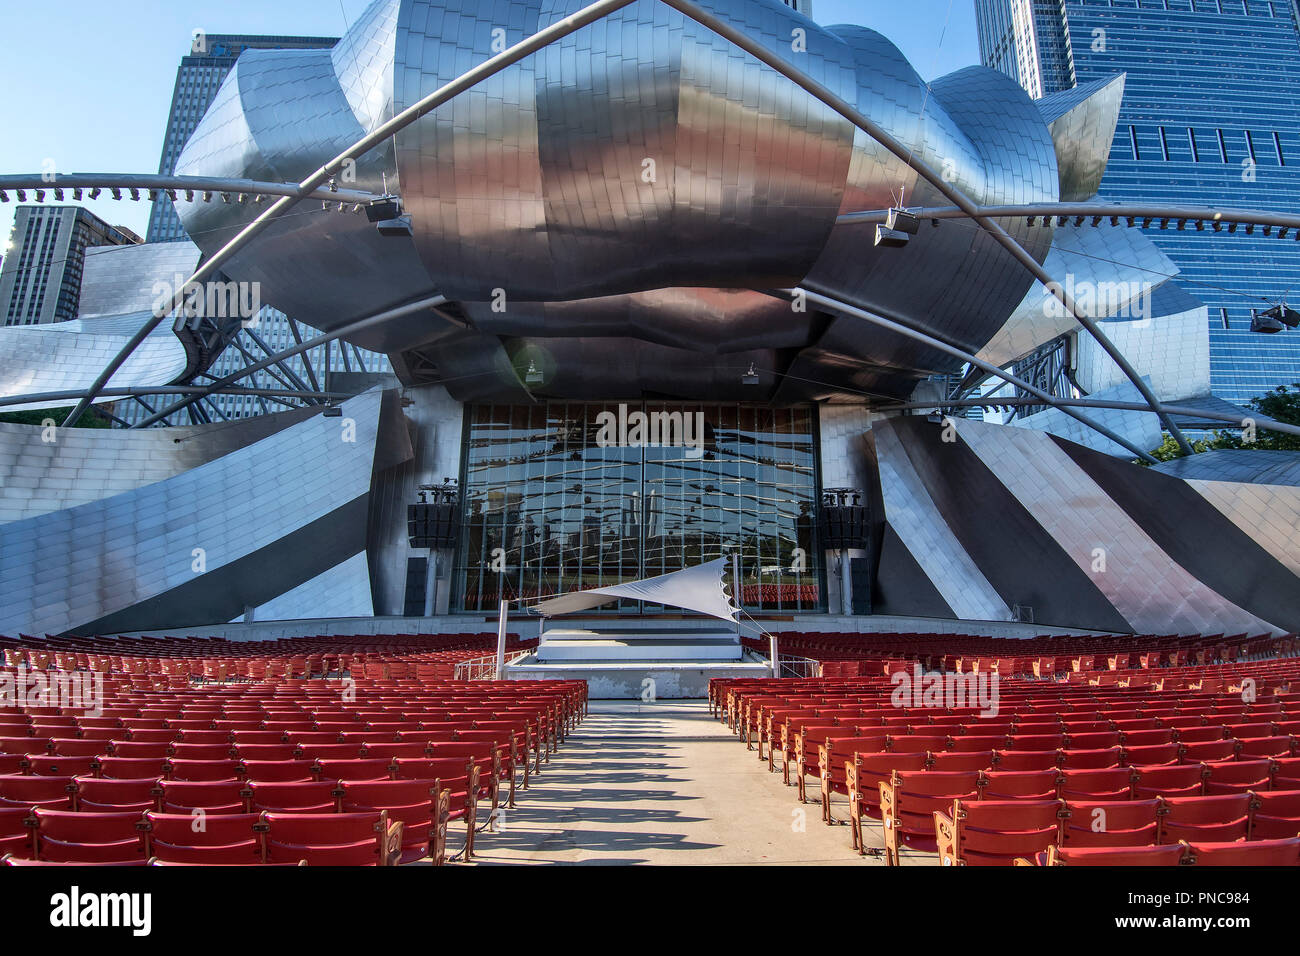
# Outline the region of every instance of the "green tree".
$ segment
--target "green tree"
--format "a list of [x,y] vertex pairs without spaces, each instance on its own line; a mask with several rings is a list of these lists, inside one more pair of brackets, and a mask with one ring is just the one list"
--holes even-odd
[[[30,410],[4,413],[0,414],[0,423],[22,424],[40,426],[47,420],[52,420],[60,426],[72,409],[70,405],[66,408]],[[83,428],[110,428],[112,424],[110,420],[93,410],[86,410],[72,427]]]
[[[1217,449],[1300,450],[1300,436],[1259,428],[1254,428],[1253,441],[1249,429],[1244,427],[1240,430],[1215,430],[1209,438],[1195,440],[1190,443],[1195,454]],[[1261,417],[1300,427],[1300,382],[1289,386],[1281,385],[1247,402],[1247,408]],[[1169,461],[1183,456],[1183,452],[1167,432],[1162,435],[1162,443],[1150,453],[1159,461]]]

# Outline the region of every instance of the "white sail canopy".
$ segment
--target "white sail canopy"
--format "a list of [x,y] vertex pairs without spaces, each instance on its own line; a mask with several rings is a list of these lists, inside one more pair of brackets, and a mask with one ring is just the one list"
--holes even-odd
[[724,589],[723,578],[727,571],[728,558],[720,558],[704,564],[636,581],[566,594],[534,604],[530,608],[546,617],[586,610],[623,598],[654,602],[695,611],[733,622],[737,613]]

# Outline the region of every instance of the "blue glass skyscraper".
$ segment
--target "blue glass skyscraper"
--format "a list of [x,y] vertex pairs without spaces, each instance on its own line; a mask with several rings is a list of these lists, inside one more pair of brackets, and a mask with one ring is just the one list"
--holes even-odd
[[[1292,0],[975,0],[982,61],[1019,81],[1034,97],[1122,73],[1127,74],[1123,105],[1100,196],[1103,200],[1200,204],[1300,213],[1300,30]],[[1221,397],[1239,403],[1272,387],[1300,380],[1300,330],[1269,335],[1250,332],[1252,315],[1285,298],[1292,307],[1300,304],[1300,234],[1265,237],[1261,229],[1214,232],[1171,224],[1164,231],[1154,225],[1146,232],[1181,269],[1180,283],[1209,306],[1212,390]]]

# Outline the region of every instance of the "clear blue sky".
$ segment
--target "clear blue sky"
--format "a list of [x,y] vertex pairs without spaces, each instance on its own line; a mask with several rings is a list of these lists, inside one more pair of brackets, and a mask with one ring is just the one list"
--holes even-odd
[[[0,173],[39,173],[50,158],[59,172],[156,172],[177,68],[195,28],[211,33],[339,35],[365,8],[369,0],[216,0],[162,3],[157,0],[72,0],[56,5],[5,0],[0,15]],[[884,33],[896,43],[923,77],[930,78],[978,62],[972,0],[814,0],[815,19],[821,24],[860,23]],[[150,203],[100,199],[85,205],[110,222],[145,234]],[[0,248],[8,242],[14,207],[13,199],[0,208]],[[57,41],[52,40],[51,10],[58,24]]]

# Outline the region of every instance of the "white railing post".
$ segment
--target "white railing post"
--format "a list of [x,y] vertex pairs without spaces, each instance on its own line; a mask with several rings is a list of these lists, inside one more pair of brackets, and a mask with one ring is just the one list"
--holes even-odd
[[496,658],[495,680],[504,680],[506,632],[509,602],[505,600],[501,600],[500,604],[498,634]]
[[780,677],[780,671],[778,641],[777,636],[775,632],[769,632],[769,650],[770,658],[772,663],[773,677]]

